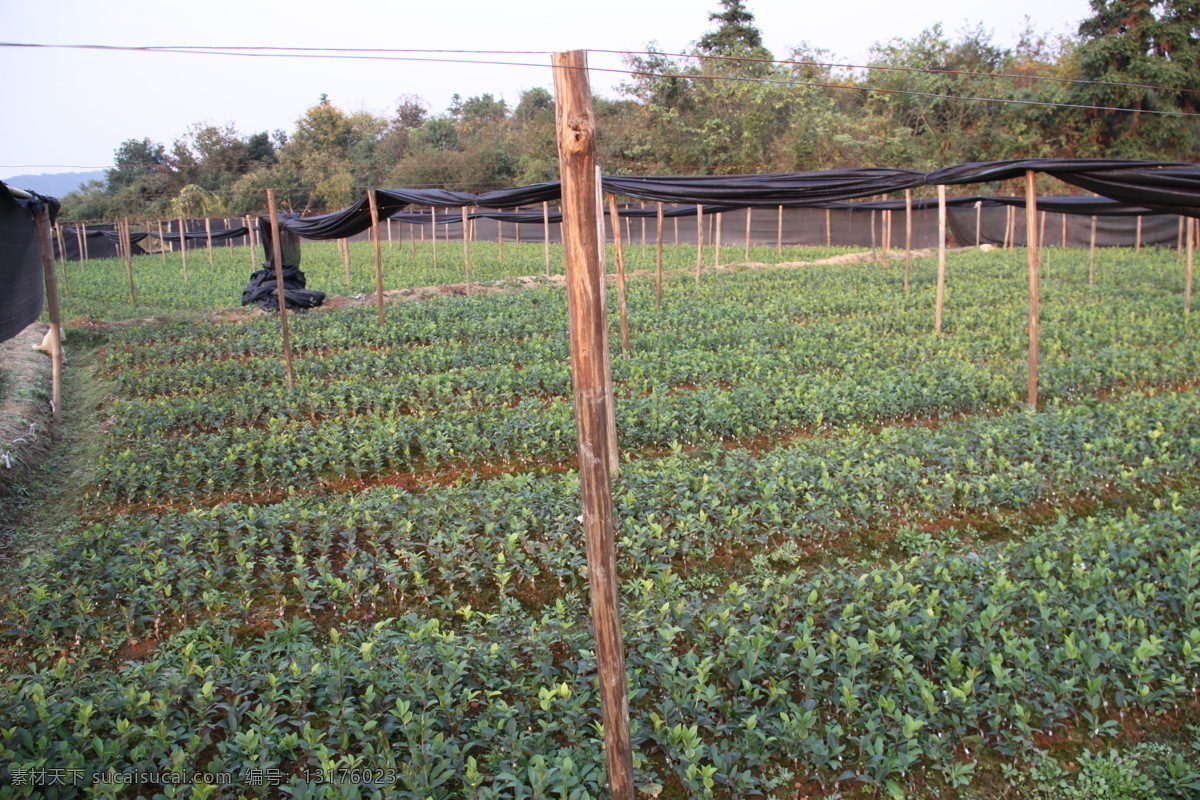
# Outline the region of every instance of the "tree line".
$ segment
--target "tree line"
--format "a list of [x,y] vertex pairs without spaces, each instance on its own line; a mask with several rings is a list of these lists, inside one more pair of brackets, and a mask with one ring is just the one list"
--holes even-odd
[[[939,24],[910,39],[898,38],[873,46],[866,66],[839,65],[834,54],[803,42],[779,58],[765,47],[752,13],[741,0],[720,0],[709,29],[683,54],[668,54],[652,41],[643,53],[625,57],[631,75],[616,99],[594,97],[600,162],[611,174],[733,174],[880,166],[929,170],[955,163],[1025,157],[1101,157],[1193,161],[1200,152],[1200,118],[1160,112],[1200,113],[1200,17],[1194,0],[1091,0],[1091,13],[1072,35],[1048,36],[1027,22],[1015,45],[1002,47],[982,24],[950,35]],[[274,187],[285,208],[306,212],[344,208],[371,187],[438,187],[476,192],[557,179],[553,94],[544,87],[523,91],[514,106],[488,93],[464,99],[456,94],[448,108],[435,114],[418,95],[403,96],[389,114],[344,111],[323,94],[289,130],[243,134],[232,125],[195,124],[168,147],[147,138],[126,140],[116,151],[107,177],[63,198],[65,215],[74,220],[129,216],[219,216],[261,212],[266,187]]]

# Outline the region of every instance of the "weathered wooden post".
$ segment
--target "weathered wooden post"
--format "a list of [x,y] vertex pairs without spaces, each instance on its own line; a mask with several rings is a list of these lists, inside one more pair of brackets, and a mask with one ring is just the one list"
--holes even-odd
[[614,242],[617,261],[617,274],[619,309],[619,318],[621,338],[621,346],[623,357],[628,358],[630,351],[629,335],[627,313],[626,278],[623,244],[621,236],[619,216],[615,196],[610,193],[609,198],[610,219],[614,237]]
[[1140,253],[1140,250],[1142,242],[1142,231],[1143,217],[1139,215],[1136,219],[1136,236],[1135,253]]
[[982,201],[976,201],[975,207],[976,209],[976,228],[975,245],[977,250],[981,248],[981,217]]
[[714,267],[719,269],[721,264],[722,226],[723,212],[717,212],[715,216],[715,224],[716,232],[714,238]]
[[752,212],[753,208],[748,206],[746,210],[745,243],[744,260],[748,262],[751,238],[751,226]]
[[267,188],[268,209],[270,217],[272,240],[271,254],[277,286],[277,298],[286,373],[289,389],[295,391],[295,380],[294,376],[287,318],[287,309],[283,273],[282,245],[273,188]]
[[436,207],[431,206],[431,234],[433,254],[433,269],[438,270],[437,233]]
[[181,216],[178,220],[179,226],[179,238],[184,281],[188,281],[188,272],[186,246],[186,227],[184,219]]
[[1039,327],[1039,247],[1036,235],[1035,223],[1037,214],[1036,175],[1035,170],[1026,170],[1026,218],[1028,233],[1027,252],[1028,256],[1029,282],[1029,361],[1028,384],[1028,403],[1031,409],[1037,410],[1039,355],[1038,339]]
[[608,370],[607,320],[604,307],[605,277],[602,266],[600,183],[595,165],[595,129],[584,50],[553,55],[558,147],[561,172],[571,349],[586,549],[610,794],[611,800],[633,800],[635,794],[615,552],[613,508],[609,467],[608,420],[613,398],[606,377]]
[[51,397],[53,418],[56,423],[61,421],[63,359],[61,341],[61,317],[57,289],[52,237],[48,210],[44,205],[36,212],[35,221],[41,241],[42,259],[46,300],[48,305],[51,347],[52,375],[52,390]]
[[550,247],[549,210],[548,201],[542,201],[543,221],[543,233],[545,272],[546,277],[550,277],[551,273]]
[[825,210],[826,244],[827,248],[832,246],[831,209],[827,208]]
[[1189,218],[1186,224],[1187,231],[1186,236],[1186,261],[1184,294],[1185,306],[1185,319],[1190,318],[1190,305],[1192,292],[1194,257],[1197,220]]
[[783,205],[779,205],[778,208],[777,231],[777,258],[781,257],[782,249],[783,227]]
[[1089,265],[1088,281],[1089,285],[1094,284],[1094,273],[1096,246],[1097,222],[1097,218],[1094,214],[1091,218]]
[[212,240],[211,219],[206,216],[205,220],[206,244],[208,257],[210,264],[210,268],[214,266]]

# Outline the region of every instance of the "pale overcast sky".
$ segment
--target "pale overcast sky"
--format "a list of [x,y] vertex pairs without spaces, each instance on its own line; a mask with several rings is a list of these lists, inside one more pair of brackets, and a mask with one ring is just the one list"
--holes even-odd
[[[469,96],[488,92],[514,105],[523,89],[552,86],[548,52],[576,49],[640,50],[652,40],[671,53],[685,48],[709,28],[708,13],[718,7],[717,1],[610,0],[589,4],[527,0],[517,3],[486,0],[315,2],[311,0],[209,0],[199,3],[139,0],[0,0],[3,42],[132,46],[244,46],[541,51],[524,56],[476,56],[526,62],[536,66],[461,65],[395,61],[351,61],[236,57],[0,47],[4,120],[0,128],[0,176],[106,168],[124,139],[148,137],[168,146],[194,122],[233,123],[243,133],[293,127],[295,119],[324,92],[342,109],[389,112],[402,94],[422,95],[434,113],[443,112],[454,92]],[[1073,33],[1089,9],[1087,0],[1027,0],[946,2],[942,0],[806,2],[795,0],[746,0],[777,59],[804,40],[852,63],[862,63],[873,44],[897,37],[909,38],[940,22],[950,35],[981,22],[1002,46],[1012,46],[1028,15],[1040,33]],[[592,78],[594,91],[614,97],[622,76],[597,71]],[[592,68],[623,68],[620,56],[592,53]]]

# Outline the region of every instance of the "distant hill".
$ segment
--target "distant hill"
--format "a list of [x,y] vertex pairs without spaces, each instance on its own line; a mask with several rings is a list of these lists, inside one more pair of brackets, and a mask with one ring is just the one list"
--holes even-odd
[[5,183],[14,187],[34,191],[46,196],[59,197],[76,190],[83,184],[92,180],[104,180],[106,176],[106,170],[60,173],[54,174],[20,175],[0,179]]

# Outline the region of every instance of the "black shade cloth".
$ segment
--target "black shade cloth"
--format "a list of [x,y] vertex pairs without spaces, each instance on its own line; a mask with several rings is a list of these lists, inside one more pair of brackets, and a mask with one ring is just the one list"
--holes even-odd
[[604,191],[640,199],[680,203],[717,204],[738,207],[754,206],[803,205],[864,197],[919,187],[925,184],[925,174],[913,170],[870,168],[752,175],[684,176],[643,177],[625,176],[609,176],[602,179]]
[[0,299],[0,341],[7,341],[37,320],[41,313],[44,297],[44,278],[41,243],[34,216],[43,210],[48,210],[51,222],[57,217],[59,205],[57,200],[32,193],[30,198],[21,198],[14,195],[5,184],[0,183]]
[[930,185],[952,185],[1004,180],[1020,177],[1028,170],[1049,174],[1067,183],[1127,204],[1152,209],[1158,212],[1200,217],[1200,165],[1166,162],[1107,159],[1025,159],[961,164],[929,173],[925,180]]
[[[269,265],[264,265],[264,268],[253,273],[242,297],[242,305],[257,304],[262,308],[269,311],[278,311],[278,297],[275,270]],[[285,301],[289,309],[306,309],[321,306],[325,298],[325,293],[306,289],[306,278],[300,270],[293,267],[285,267],[282,272],[283,276]]]

